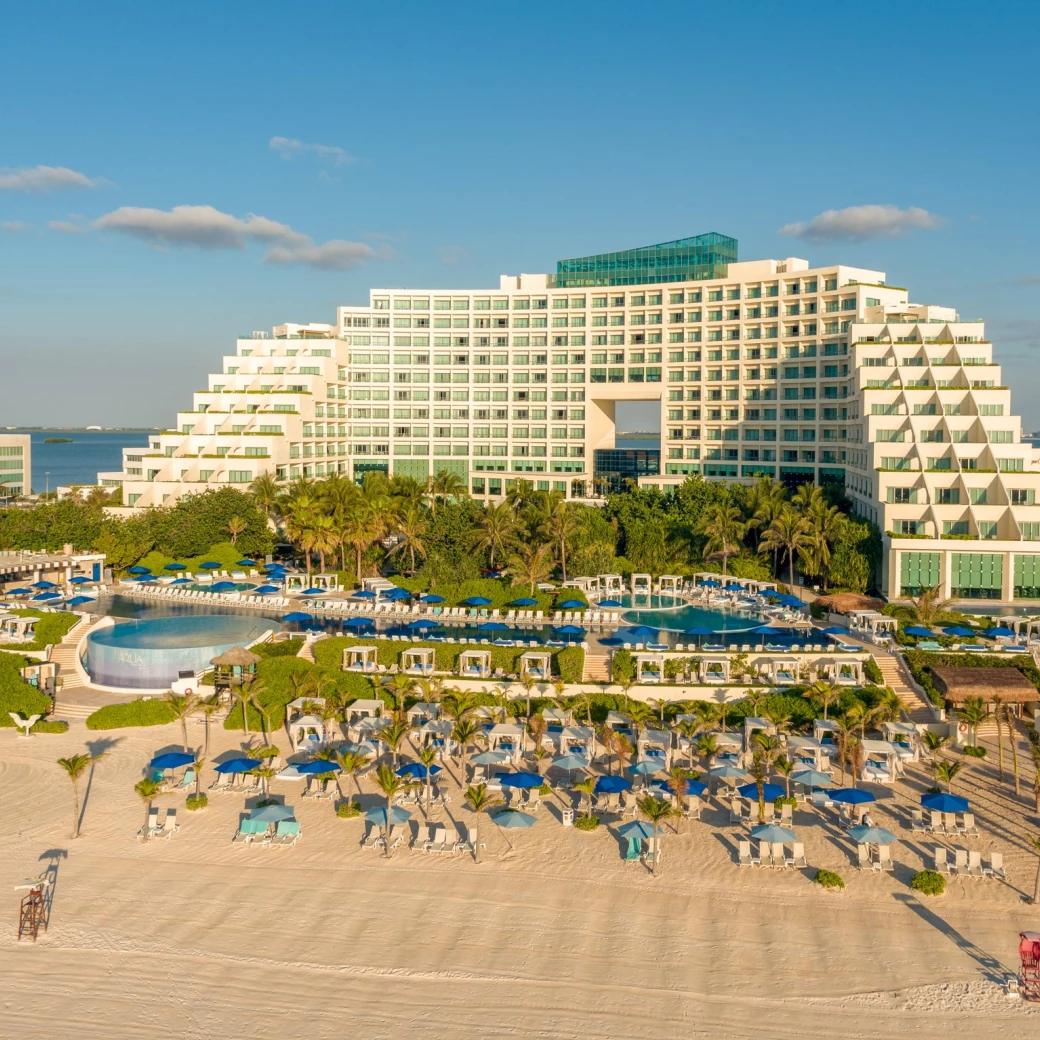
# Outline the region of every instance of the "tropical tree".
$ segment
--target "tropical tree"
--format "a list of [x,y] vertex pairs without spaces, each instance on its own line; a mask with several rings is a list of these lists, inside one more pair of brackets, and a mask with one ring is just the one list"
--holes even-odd
[[359,774],[368,761],[368,756],[359,750],[348,750],[337,752],[335,760],[341,768],[342,772],[353,779],[359,796],[361,795],[361,790]]
[[1005,778],[1004,768],[1003,745],[1003,724],[1005,716],[1003,701],[999,695],[993,697],[993,713],[997,728],[998,771],[1000,783],[1003,783]]
[[381,740],[387,744],[392,754],[393,768],[397,768],[400,746],[414,727],[404,719],[397,717],[381,730],[379,734]]
[[801,696],[808,700],[822,703],[824,712],[824,720],[828,720],[829,704],[838,697],[841,691],[837,685],[825,680],[818,680],[806,689]]
[[248,526],[247,521],[238,516],[233,516],[228,523],[227,528],[229,532],[231,544],[236,546],[238,536],[244,532]]
[[263,680],[257,678],[232,687],[230,691],[241,707],[244,732],[248,737],[250,733],[248,715],[248,711],[251,706],[258,707],[257,697],[264,689]]
[[474,720],[468,717],[462,717],[457,719],[453,727],[452,737],[456,742],[463,782],[465,782],[469,759],[469,747],[472,741],[483,733],[482,727]]
[[509,558],[508,564],[511,572],[521,583],[529,586],[530,594],[534,595],[536,585],[547,580],[553,572],[548,545],[526,542],[520,544]]
[[425,811],[428,816],[431,806],[432,784],[432,770],[439,750],[432,744],[428,744],[420,749],[417,756],[418,760],[425,768],[424,782],[425,786]]
[[764,532],[760,544],[762,550],[777,553],[786,553],[788,560],[788,585],[794,585],[794,564],[795,556],[807,550],[812,543],[812,536],[809,522],[805,516],[800,514],[789,505],[781,509]]
[[573,784],[573,789],[586,797],[586,816],[592,819],[593,809],[593,799],[595,792],[596,777],[590,776],[583,780]]
[[[480,814],[500,804],[502,800],[493,798],[489,793],[485,782],[466,789],[465,800],[475,815],[479,818]],[[477,823],[472,828],[474,855],[475,861],[479,863],[479,833]]]
[[718,752],[718,738],[712,733],[706,733],[699,736],[697,740],[697,749],[705,764],[706,769],[709,768],[710,761],[715,757]]
[[992,718],[992,714],[981,697],[966,697],[959,707],[953,709],[952,714],[961,722],[969,726],[971,730],[973,747],[978,745],[978,728]]
[[182,730],[182,747],[186,753],[188,748],[186,721],[189,716],[195,712],[199,704],[199,697],[191,693],[180,695],[168,690],[164,695],[164,699],[169,707],[173,718],[180,722]]
[[913,601],[912,612],[917,622],[926,627],[930,627],[948,607],[951,601],[947,599],[943,599],[941,594],[942,584],[931,587],[925,587]]
[[161,791],[162,785],[150,778],[146,778],[137,782],[134,786],[134,790],[144,803],[146,808],[145,821],[143,831],[147,836],[148,830],[148,824],[153,800]]
[[249,493],[258,508],[264,512],[270,521],[274,520],[277,514],[277,506],[283,494],[283,489],[280,483],[269,473],[264,473],[255,478],[249,486]]
[[441,470],[431,479],[430,490],[431,512],[435,515],[438,501],[445,502],[452,500],[457,501],[467,495],[466,483],[457,473],[445,470]]
[[517,526],[516,514],[507,501],[496,504],[489,503],[481,514],[476,527],[471,533],[471,541],[475,549],[489,552],[489,566],[494,569],[496,556],[505,557],[512,546]]
[[791,777],[796,768],[795,763],[785,755],[780,755],[773,764],[775,770],[784,777],[785,783],[785,796],[790,798],[790,789]]
[[1011,753],[1015,793],[1016,797],[1021,795],[1020,782],[1017,731],[1016,727],[1017,719],[1014,707],[1006,702],[1003,706],[1003,711],[1008,733],[1008,741]]
[[386,798],[386,828],[384,832],[384,853],[388,859],[390,855],[390,844],[389,840],[390,828],[390,821],[394,799],[405,790],[414,785],[414,779],[404,776],[398,776],[394,769],[388,764],[384,762],[379,765],[376,778],[376,783]]
[[659,834],[660,824],[665,820],[675,815],[678,811],[669,803],[648,795],[637,802],[638,807],[653,825],[653,854],[651,858],[651,873],[656,875],[656,868],[660,855],[660,838]]
[[962,763],[952,761],[944,759],[934,764],[934,770],[937,780],[945,784],[947,788],[948,793],[952,793],[952,785],[953,781],[961,771],[963,767]]
[[204,730],[204,743],[203,756],[208,758],[210,738],[210,724],[212,716],[222,709],[223,705],[218,695],[214,694],[209,697],[199,699],[195,709],[203,716]]
[[675,798],[676,816],[675,830],[678,834],[679,826],[679,820],[681,820],[686,797],[689,790],[689,778],[684,768],[676,766],[669,773],[667,783]]
[[687,740],[688,761],[689,768],[693,769],[693,757],[700,726],[699,720],[691,718],[686,718],[681,720],[677,724],[677,729],[680,735]]
[[401,513],[393,524],[393,528],[399,539],[390,554],[404,551],[408,551],[410,564],[409,573],[414,575],[417,555],[421,558],[426,558],[427,552],[424,537],[429,529],[429,524],[418,506],[408,505]]
[[80,817],[79,782],[86,770],[100,755],[93,756],[85,753],[81,753],[65,758],[58,758],[57,763],[65,772],[71,781],[74,797],[74,824],[72,838],[78,838],[80,831]]
[[567,582],[567,543],[576,533],[577,523],[572,509],[562,492],[551,492],[545,503],[545,518],[542,523],[541,530],[553,543],[558,556],[563,582]]
[[739,508],[727,497],[721,501],[711,503],[704,510],[695,527],[696,533],[705,536],[704,557],[722,556],[722,576],[726,577],[728,557],[738,552],[747,528]]
[[948,744],[949,738],[929,730],[925,730],[922,734],[922,741],[930,753],[932,766],[939,760],[941,750]]

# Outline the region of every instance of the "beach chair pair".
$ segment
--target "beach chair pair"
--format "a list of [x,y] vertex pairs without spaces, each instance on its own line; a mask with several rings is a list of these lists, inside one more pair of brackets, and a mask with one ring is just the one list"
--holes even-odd
[[284,820],[277,823],[274,837],[270,843],[273,847],[291,847],[295,845],[302,835],[300,822],[293,820]]
[[894,871],[894,864],[891,857],[891,850],[889,846],[885,845],[878,846],[878,858],[871,863],[871,869],[882,873]]
[[136,836],[139,841],[146,840],[152,837],[159,828],[158,819],[158,808],[152,808],[149,812],[147,823],[138,830]]
[[454,853],[459,837],[453,832],[450,837],[447,827],[431,825],[429,829],[429,837],[422,843],[422,852],[433,852],[437,853],[446,852]]
[[961,822],[955,825],[957,833],[961,834],[978,836],[979,832],[972,813],[963,813]]
[[375,826],[371,826],[361,841],[361,848],[366,850],[380,847],[385,843],[379,827]]
[[268,823],[259,820],[245,819],[240,822],[239,831],[233,836],[233,844],[240,845],[251,844],[255,842],[261,843],[265,840],[268,830]]

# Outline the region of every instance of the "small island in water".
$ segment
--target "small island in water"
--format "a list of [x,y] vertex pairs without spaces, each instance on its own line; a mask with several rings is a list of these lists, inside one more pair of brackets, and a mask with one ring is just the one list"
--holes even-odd
[[43,444],[54,444],[73,443],[73,439],[65,437],[50,437],[43,440]]

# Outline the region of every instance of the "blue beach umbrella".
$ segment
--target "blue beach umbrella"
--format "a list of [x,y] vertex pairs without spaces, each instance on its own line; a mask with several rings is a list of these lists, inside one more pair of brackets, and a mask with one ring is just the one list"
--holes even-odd
[[921,801],[922,806],[930,810],[942,812],[966,812],[970,806],[968,800],[962,797],[946,793],[931,792],[922,796]]
[[552,767],[569,772],[581,769],[586,769],[590,766],[587,758],[583,756],[575,754],[566,754],[555,757],[552,761]]
[[276,563],[272,563],[268,564],[265,564],[263,568],[266,571],[284,570],[285,569],[284,565]]
[[32,597],[32,600],[41,602],[62,599],[59,594],[51,592],[42,592]]
[[648,775],[659,772],[664,771],[664,764],[663,759],[659,760],[649,758],[636,761],[630,768],[631,772],[638,775]]
[[144,574],[149,574],[152,572],[149,568],[139,565],[135,565],[128,568],[128,573],[137,575]]
[[176,586],[181,586],[189,584],[192,584],[191,579],[180,577],[173,580],[170,584]]
[[262,765],[262,761],[260,760],[242,757],[229,760],[218,764],[214,767],[214,771],[220,774],[236,774],[245,773]]
[[90,584],[94,583],[92,579],[82,575],[71,577],[70,583],[75,585]]
[[688,779],[686,783],[686,794],[699,797],[704,795],[708,790],[708,786],[702,782]]
[[[388,815],[385,805],[369,809],[365,814],[366,821],[383,828],[388,826]],[[411,812],[399,806],[392,806],[389,815],[389,825],[397,825],[406,823],[412,816]]]
[[840,788],[829,793],[828,798],[832,801],[837,803],[853,805],[863,804],[876,801],[875,795],[867,791],[853,788]]
[[943,633],[949,636],[960,638],[969,637],[974,635],[974,631],[971,629],[964,626],[952,626],[943,629]]
[[236,584],[228,581],[219,581],[210,586],[211,591],[216,592],[228,592],[236,590]]
[[765,824],[753,827],[750,832],[751,837],[761,841],[774,842],[793,842],[796,838],[795,831],[775,824]]
[[583,601],[573,599],[569,599],[557,604],[558,609],[583,609],[588,605]]
[[412,598],[412,593],[405,589],[394,587],[394,588],[387,590],[383,593],[384,598],[392,600],[403,600]]
[[530,598],[521,598],[511,602],[509,606],[520,607],[525,607],[536,606],[538,602],[536,599]]
[[685,631],[687,635],[704,636],[708,636],[716,634],[714,630],[705,626],[695,626]]
[[318,775],[338,772],[341,768],[339,764],[335,762],[323,760],[312,760],[296,766],[297,772],[303,775]]
[[578,626],[568,624],[556,628],[556,632],[563,635],[580,635],[584,634],[584,629]]
[[470,606],[477,607],[489,605],[491,601],[489,598],[481,596],[473,596],[462,601],[463,604]]
[[743,768],[728,764],[714,767],[710,771],[711,776],[722,779],[744,779],[749,775]]
[[478,631],[502,631],[507,630],[510,626],[498,621],[489,621],[480,624],[476,627]]
[[56,584],[47,580],[42,580],[32,584],[31,588],[41,590],[45,590],[54,589],[58,587]]
[[237,566],[255,566],[255,561],[250,559],[244,559],[237,560]]
[[645,821],[637,820],[625,824],[618,828],[619,835],[626,838],[631,838],[645,839],[653,837],[653,826]]
[[280,619],[284,622],[301,623],[310,621],[314,618],[308,613],[295,611],[286,614]]
[[20,596],[32,595],[32,590],[28,588],[21,587],[9,590],[8,589],[7,595]]
[[[424,764],[417,762],[412,762],[401,766],[397,769],[396,774],[401,777],[410,777],[419,780],[425,780],[427,777],[427,768]],[[442,766],[434,765],[430,767],[429,774],[432,778],[442,770]]]
[[828,787],[833,785],[833,781],[828,773],[812,769],[805,769],[792,774],[791,778],[794,782],[813,787]]
[[344,620],[343,627],[350,629],[357,629],[374,626],[374,622],[371,618],[355,616]]
[[445,602],[445,598],[436,594],[428,593],[421,597],[422,602],[432,604],[436,604]]
[[597,778],[594,788],[595,794],[604,794],[619,793],[631,789],[633,783],[626,778],[619,776],[601,776]]
[[605,608],[613,608],[620,607],[623,605],[620,601],[612,599],[600,600],[597,606]]
[[873,826],[857,826],[849,829],[847,833],[854,841],[860,844],[889,845],[897,840],[897,836],[887,829]]
[[721,587],[721,582],[715,579],[708,579],[701,582],[700,584],[705,587],[712,588],[717,588]]
[[831,626],[821,629],[821,634],[830,635],[849,635],[849,629],[836,625],[835,626]]
[[440,623],[431,619],[425,618],[420,618],[408,623],[406,627],[413,630],[428,630],[440,627]]
[[532,815],[515,810],[507,809],[498,813],[493,817],[493,821],[500,827],[507,829],[526,829],[532,827],[536,822],[536,817]]
[[218,562],[212,561],[207,561],[200,564],[200,569],[220,569],[222,565]]
[[316,597],[320,597],[330,595],[328,590],[317,587],[313,587],[302,590],[301,595]]
[[906,635],[914,637],[929,638],[934,638],[936,634],[925,627],[921,626],[910,626],[904,630]]
[[511,756],[509,752],[497,750],[488,750],[477,754],[470,758],[470,764],[475,765],[497,765],[502,764],[510,760]]
[[521,789],[532,789],[541,787],[544,783],[544,779],[540,775],[522,771],[518,772],[500,774],[497,778],[503,786]]
[[77,606],[96,601],[95,597],[83,596],[76,596],[66,601],[66,606]]
[[375,593],[364,589],[359,589],[349,594],[351,598],[376,599]]
[[617,633],[618,637],[626,640],[643,641],[654,638],[657,634],[658,630],[647,626],[638,625],[633,627],[625,629],[619,629]]
[[[770,802],[785,795],[785,791],[783,787],[770,783],[765,783],[763,786],[765,800]],[[757,784],[747,784],[738,788],[737,791],[741,798],[749,800],[758,800],[758,791]]]
[[185,752],[170,752],[155,756],[149,763],[149,768],[160,769],[172,769],[191,764],[196,760],[193,754]]
[[1004,626],[997,626],[981,632],[982,635],[989,638],[1013,638],[1015,635],[1014,631]]
[[253,594],[266,595],[280,591],[279,587],[277,586],[267,584],[263,584],[255,587],[253,590]]
[[173,571],[182,571],[187,569],[186,565],[178,562],[172,562],[164,566],[164,570]]

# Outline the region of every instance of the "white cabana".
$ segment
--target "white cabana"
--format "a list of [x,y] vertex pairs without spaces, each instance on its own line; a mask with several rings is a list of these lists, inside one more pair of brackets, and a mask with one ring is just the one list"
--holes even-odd
[[630,583],[631,591],[634,596],[649,596],[652,591],[652,575],[648,574],[632,574]]
[[838,726],[833,720],[815,719],[813,725],[813,737],[817,740],[826,745],[834,745],[837,741]]
[[439,719],[441,710],[438,704],[430,702],[416,702],[407,711],[407,720],[410,725],[419,727],[428,722]]
[[743,748],[743,732],[726,732],[715,732],[711,734],[715,739],[716,746],[715,763],[734,763],[740,760]]
[[313,752],[324,747],[326,743],[325,728],[324,722],[320,717],[310,714],[302,714],[291,718],[288,724],[289,739],[294,752]]
[[407,675],[427,677],[434,675],[435,665],[435,649],[431,647],[412,647],[401,652],[401,671]]
[[348,735],[351,735],[354,742],[361,743],[368,741],[378,744],[382,730],[391,724],[392,720],[388,717],[369,717],[358,720],[356,724],[348,727]]
[[602,574],[597,576],[599,581],[601,597],[606,598],[612,598],[623,593],[623,579],[621,575],[615,574]]
[[763,681],[778,686],[793,685],[798,681],[796,664],[788,657],[774,656],[756,659],[755,664]]
[[901,770],[899,757],[893,744],[882,740],[862,739],[861,746],[865,757],[860,779],[865,781],[884,784],[893,784]]
[[382,716],[386,706],[381,699],[358,699],[353,702],[345,709],[347,726],[353,725],[366,718],[378,718]]
[[342,660],[342,670],[369,673],[379,671],[377,660],[377,648],[372,645],[357,645],[343,649]]
[[20,669],[20,673],[23,679],[30,685],[49,695],[54,696],[56,689],[56,680],[59,668],[57,662],[51,661],[34,662]]
[[305,574],[287,574],[283,582],[283,588],[288,593],[299,593],[309,589],[317,589],[323,592],[333,592],[341,589],[336,573],[329,574],[313,574],[309,577]]
[[889,721],[882,724],[882,730],[885,740],[889,741],[895,750],[897,756],[902,763],[919,761],[921,748],[920,734],[916,726],[911,723]]
[[575,754],[585,756],[591,760],[594,748],[595,733],[591,727],[568,725],[558,732],[548,732],[545,739],[551,742],[555,754]]
[[529,679],[541,682],[551,681],[551,653],[538,651],[523,653],[520,658],[520,680]]
[[861,635],[867,635],[873,640],[883,635],[895,632],[898,628],[898,623],[896,619],[872,610],[854,610],[849,612],[850,624],[850,630]]
[[744,746],[745,750],[751,750],[752,746],[752,739],[757,732],[762,732],[768,735],[776,735],[776,726],[770,720],[759,717],[749,717],[744,718]]
[[469,678],[489,678],[491,674],[491,654],[489,650],[465,650],[458,657],[458,673],[460,677]]
[[634,657],[636,668],[635,682],[638,684],[643,683],[661,683],[664,679],[664,668],[665,656],[661,653],[635,653]]
[[31,642],[35,637],[34,628],[39,618],[32,616],[24,616],[9,614],[0,615],[0,642],[16,643]]
[[630,717],[620,712],[613,710],[609,710],[605,722],[606,727],[614,731],[620,731],[627,732],[632,730],[632,721]]
[[571,726],[574,722],[573,712],[569,709],[549,707],[545,707],[542,712],[542,716],[549,726]]
[[858,686],[863,685],[863,661],[856,658],[844,657],[842,658],[823,658],[817,664],[817,669],[821,677],[837,685],[848,686]]
[[487,735],[489,750],[502,750],[511,753],[513,763],[519,762],[524,750],[524,726],[510,723],[499,723],[492,726]]
[[586,596],[598,593],[600,583],[598,577],[580,576],[562,583],[561,588],[574,588],[583,592]]
[[834,745],[824,745],[817,739],[799,735],[787,735],[786,740],[788,751],[788,757],[800,768],[810,768],[823,772],[829,771],[831,758],[828,752],[834,750]]
[[681,581],[681,576],[675,575],[661,575],[658,581],[658,594],[662,596],[669,596],[674,597],[678,592],[678,588]]
[[726,655],[705,655],[697,658],[701,681],[706,684],[724,684],[730,682],[730,658]]
[[663,761],[665,768],[669,768],[672,739],[671,731],[657,729],[643,729],[636,743],[638,758],[655,758]]

